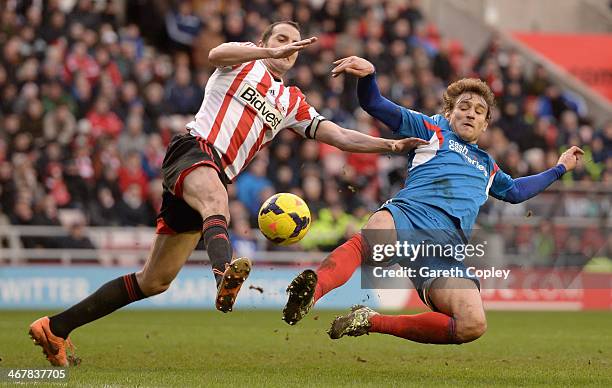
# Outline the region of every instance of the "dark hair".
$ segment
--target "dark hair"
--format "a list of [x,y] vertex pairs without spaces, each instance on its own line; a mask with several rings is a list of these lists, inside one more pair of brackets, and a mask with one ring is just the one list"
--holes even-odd
[[457,98],[464,93],[473,93],[483,97],[483,98],[487,104],[487,109],[486,120],[489,121],[491,117],[491,112],[495,105],[495,98],[493,93],[487,84],[482,80],[474,78],[464,78],[449,85],[444,93],[442,111],[444,115],[449,115],[454,109]]
[[266,28],[262,34],[261,39],[261,40],[265,45],[269,39],[275,27],[282,24],[286,24],[291,26],[293,27],[300,32],[300,26],[297,22],[291,21],[279,21],[271,24]]

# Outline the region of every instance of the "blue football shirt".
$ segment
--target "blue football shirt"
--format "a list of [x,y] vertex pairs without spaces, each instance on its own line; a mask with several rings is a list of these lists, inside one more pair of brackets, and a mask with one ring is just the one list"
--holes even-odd
[[506,192],[512,188],[514,181],[510,176],[499,169],[493,158],[475,144],[466,143],[451,129],[449,121],[442,115],[429,116],[401,107],[402,122],[395,133],[405,137],[417,137],[429,141],[429,145],[419,147],[409,155],[408,177],[403,188],[395,197],[438,207],[459,221],[461,228],[469,235],[474,224],[480,207],[484,204],[489,195],[503,200]]

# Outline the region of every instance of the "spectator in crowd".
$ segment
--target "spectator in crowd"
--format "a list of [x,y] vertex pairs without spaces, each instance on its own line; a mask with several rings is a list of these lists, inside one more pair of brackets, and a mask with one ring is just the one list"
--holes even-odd
[[147,145],[148,139],[143,130],[143,124],[142,117],[136,114],[132,114],[127,117],[125,129],[119,137],[118,140],[118,146],[119,152],[122,158],[127,158],[128,154],[137,154],[143,151]]
[[96,196],[96,201],[93,202],[93,206],[89,208],[89,224],[93,226],[119,226],[119,216],[116,201],[111,190],[108,186],[100,186],[97,191]]
[[261,198],[261,192],[266,188],[272,188],[272,183],[266,176],[266,155],[260,155],[250,164],[248,171],[242,173],[238,178],[236,182],[236,189],[238,193],[238,198],[245,206],[248,209],[250,217],[256,217],[262,202],[252,200],[255,198]]
[[116,208],[119,218],[120,225],[125,226],[141,226],[152,225],[153,221],[155,217],[151,214],[152,210],[149,205],[144,200],[141,185],[134,183],[128,186],[123,192],[122,196],[117,205]]
[[202,28],[202,22],[198,16],[194,14],[194,13],[191,1],[180,0],[177,8],[168,10],[165,18],[166,30],[168,35],[173,44],[173,49],[177,50],[190,51],[193,43]]
[[75,118],[67,104],[61,103],[55,107],[48,110],[44,117],[43,122],[44,140],[47,142],[51,142],[56,141],[64,146],[68,145],[72,140],[75,134],[77,127]]
[[257,242],[254,236],[253,231],[249,223],[248,219],[237,219],[232,221],[232,226],[230,235],[230,239],[236,255],[240,257],[252,257],[257,250]]
[[[23,200],[18,200],[15,204],[14,210],[11,217],[11,223],[17,225],[34,225],[34,212],[30,205],[27,201]],[[21,242],[24,248],[30,248],[43,247],[45,242],[46,242],[44,238],[40,237],[25,236],[21,236]]]
[[188,67],[184,66],[178,66],[173,77],[167,84],[166,89],[165,103],[168,108],[170,113],[187,115],[196,113],[203,99],[203,95],[201,87],[197,87],[192,81],[191,77],[191,73]]
[[90,134],[94,142],[99,137],[104,135],[105,136],[118,137],[123,127],[123,124],[118,116],[111,110],[109,101],[103,97],[99,97],[95,102],[93,109],[87,114],[87,119],[91,126],[91,130]]
[[85,224],[81,222],[77,222],[70,226],[68,236],[60,240],[60,244],[61,248],[68,249],[96,249],[94,244],[86,234]]
[[121,192],[125,193],[130,185],[136,185],[140,188],[139,192],[142,200],[147,196],[148,188],[148,179],[142,167],[141,154],[133,149],[125,156],[123,166],[119,168],[118,175],[118,182]]

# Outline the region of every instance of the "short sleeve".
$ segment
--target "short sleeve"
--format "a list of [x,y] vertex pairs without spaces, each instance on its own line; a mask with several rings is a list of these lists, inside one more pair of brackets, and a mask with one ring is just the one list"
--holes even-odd
[[500,169],[494,161],[494,170],[490,187],[489,194],[495,198],[502,200],[504,199],[506,194],[515,184],[514,179],[509,175]]
[[[224,66],[218,68],[224,71],[228,71],[235,70],[250,62],[244,62],[246,63],[242,63],[234,65]],[[227,42],[227,44],[231,45],[235,45],[252,47],[256,47],[258,46],[251,42]]]
[[401,107],[402,120],[400,126],[396,133],[404,137],[416,137],[425,140],[430,140],[435,132],[441,131],[440,129],[431,118],[419,112]]
[[290,87],[289,92],[289,104],[287,116],[285,117],[283,127],[291,129],[298,133],[302,136],[306,138],[314,139],[319,122],[324,120],[323,116],[318,113],[313,107],[309,105],[303,93],[296,87]]

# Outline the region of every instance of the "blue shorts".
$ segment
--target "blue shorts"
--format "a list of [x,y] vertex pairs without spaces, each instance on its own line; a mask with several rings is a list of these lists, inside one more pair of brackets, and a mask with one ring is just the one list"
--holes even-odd
[[[406,241],[412,244],[418,244],[423,241],[429,244],[438,244],[444,246],[448,244],[456,246],[460,244],[465,245],[467,242],[464,235],[450,217],[442,209],[412,201],[410,202],[401,198],[393,198],[385,203],[379,210],[388,210],[392,215],[397,233],[398,242]],[[440,277],[457,277],[471,279],[480,290],[480,283],[477,277],[466,275],[466,267],[464,263],[449,255],[436,253],[420,256],[413,260],[407,259],[397,259],[395,262],[407,268],[413,269],[413,274],[410,278],[422,301],[434,311],[438,310],[428,299],[428,291],[434,280]],[[445,270],[449,271],[450,276],[438,276]]]

